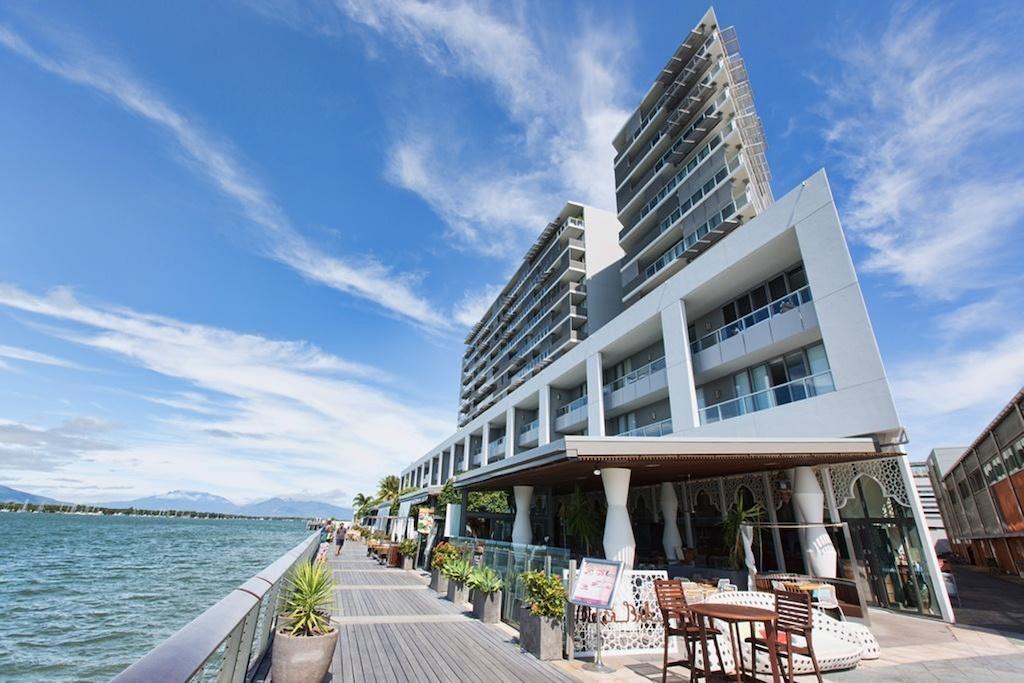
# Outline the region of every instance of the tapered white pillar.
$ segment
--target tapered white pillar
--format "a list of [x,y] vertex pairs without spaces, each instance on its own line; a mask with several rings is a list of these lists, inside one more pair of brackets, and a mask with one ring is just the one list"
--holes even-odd
[[533,488],[532,486],[514,486],[513,489],[516,505],[516,510],[512,534],[512,543],[517,544],[528,545],[532,543],[532,530],[530,520],[530,510]]
[[663,546],[667,560],[681,559],[678,550],[683,545],[677,523],[678,511],[678,499],[673,484],[668,482],[662,482],[660,496],[661,510],[664,524],[663,539]]
[[[798,523],[811,525],[823,523],[825,497],[811,467],[803,466],[793,469],[793,501],[795,516]],[[800,536],[808,574],[825,578],[835,578],[837,574],[837,553],[824,526],[811,526],[800,529]]]
[[607,503],[607,511],[603,539],[603,543],[606,559],[622,561],[624,569],[632,569],[635,556],[635,541],[628,511],[626,507],[631,471],[625,468],[605,468],[600,470]]
[[670,413],[673,433],[700,426],[699,414],[697,406],[692,359],[687,332],[687,326],[684,302],[678,301],[661,311],[662,332],[665,352],[666,374],[669,392]]

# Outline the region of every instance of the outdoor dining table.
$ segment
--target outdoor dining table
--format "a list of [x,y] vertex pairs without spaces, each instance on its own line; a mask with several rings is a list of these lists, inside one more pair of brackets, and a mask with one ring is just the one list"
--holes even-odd
[[[751,641],[751,675],[747,676],[743,671],[742,648],[739,632],[739,623],[763,624],[765,629],[765,639],[770,661],[773,683],[780,683],[780,673],[776,653],[775,623],[777,619],[777,613],[773,610],[740,605],[713,603],[701,603],[690,606],[690,612],[698,617],[703,654],[704,674],[710,679],[710,669],[707,630],[710,619],[716,619],[728,624],[735,668],[735,678],[738,683],[744,679],[757,681],[755,644]],[[726,672],[722,671],[722,676],[727,678]],[[756,635],[752,630],[751,637]]]

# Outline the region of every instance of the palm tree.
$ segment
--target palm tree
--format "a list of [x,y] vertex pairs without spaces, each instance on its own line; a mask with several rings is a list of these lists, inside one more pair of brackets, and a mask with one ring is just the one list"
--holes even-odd
[[400,481],[397,475],[387,475],[381,479],[378,485],[377,497],[380,502],[397,500],[400,494]]
[[373,504],[373,499],[365,494],[361,493],[357,493],[352,500],[356,513],[355,515],[356,519],[360,519],[365,516],[368,509]]

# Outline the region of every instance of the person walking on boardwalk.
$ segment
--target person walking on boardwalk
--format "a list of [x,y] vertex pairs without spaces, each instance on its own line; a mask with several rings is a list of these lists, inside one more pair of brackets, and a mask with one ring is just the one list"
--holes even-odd
[[344,527],[339,524],[335,531],[335,539],[336,549],[335,556],[337,557],[340,553],[344,544],[346,535]]

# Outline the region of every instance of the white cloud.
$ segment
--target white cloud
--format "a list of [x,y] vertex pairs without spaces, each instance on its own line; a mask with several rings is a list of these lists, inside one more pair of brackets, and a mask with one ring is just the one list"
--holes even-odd
[[479,322],[503,287],[503,285],[490,285],[477,292],[467,292],[454,310],[453,317],[455,322],[466,327],[470,327]]
[[69,368],[78,367],[69,361],[36,351],[10,346],[0,345],[0,357],[39,364],[46,365]]
[[1005,286],[1008,279],[999,272],[1018,274],[1013,256],[1024,210],[1024,179],[1019,162],[1019,135],[1024,125],[1019,113],[1024,105],[1024,74],[1017,46],[1003,39],[1001,27],[978,22],[967,24],[957,21],[955,30],[940,30],[941,15],[933,9],[907,5],[896,11],[888,28],[865,37],[844,31],[837,54],[843,68],[840,77],[822,83],[827,99],[828,141],[844,162],[842,169],[851,183],[845,221],[853,236],[867,246],[870,253],[863,265],[868,270],[892,275],[922,298],[952,300],[964,292]]
[[116,449],[116,445],[102,438],[113,426],[101,419],[83,416],[63,421],[59,426],[45,427],[0,419],[0,472],[25,471],[53,471],[85,454],[96,451],[108,451]]
[[388,311],[432,329],[448,328],[447,319],[416,291],[419,284],[414,276],[395,272],[387,266],[371,258],[353,259],[329,255],[316,248],[294,229],[284,211],[233,155],[227,144],[216,141],[191,119],[175,109],[155,92],[110,60],[80,49],[72,52],[67,45],[82,41],[67,39],[62,47],[68,54],[57,56],[44,54],[11,29],[0,24],[0,44],[44,70],[68,81],[89,88],[110,98],[126,110],[156,125],[172,136],[195,169],[211,181],[225,195],[238,203],[247,218],[262,229],[268,255],[294,269],[308,279],[354,296],[374,302]]
[[[488,5],[457,0],[431,4],[415,0],[343,0],[337,4],[348,17],[377,37],[414,53],[439,74],[470,79],[487,85],[517,131],[512,140],[487,139],[472,147],[467,141],[472,132],[464,129],[450,132],[422,122],[423,112],[400,112],[402,136],[393,143],[388,171],[391,181],[419,195],[445,220],[456,243],[479,252],[517,260],[522,247],[571,199],[606,208],[614,208],[611,140],[630,112],[621,102],[629,89],[621,71],[631,38],[623,27],[599,26],[587,17],[578,17],[572,31],[546,29],[544,18],[528,17],[522,5]],[[458,144],[446,140],[454,135]]]
[[62,476],[88,474],[96,485],[134,485],[139,493],[161,492],[169,488],[214,488],[216,492],[250,496],[284,490],[322,489],[340,485],[355,491],[372,487],[382,472],[396,471],[450,432],[450,416],[407,404],[386,375],[371,367],[345,360],[304,342],[282,341],[120,308],[82,303],[68,289],[56,289],[41,297],[12,286],[0,286],[0,305],[49,319],[52,334],[185,384],[180,394],[155,399],[178,410],[159,417],[158,428],[139,437],[125,433],[117,449],[89,454],[92,461],[68,464]]

